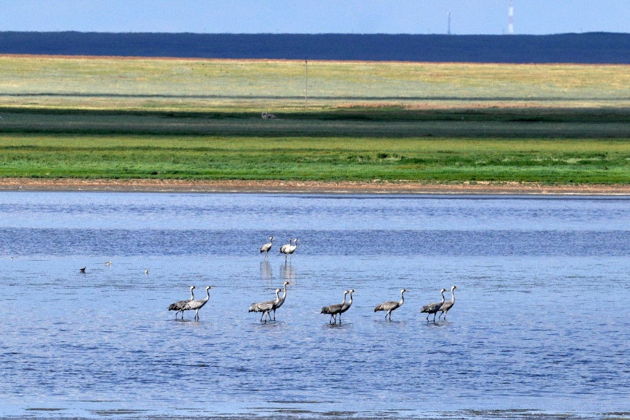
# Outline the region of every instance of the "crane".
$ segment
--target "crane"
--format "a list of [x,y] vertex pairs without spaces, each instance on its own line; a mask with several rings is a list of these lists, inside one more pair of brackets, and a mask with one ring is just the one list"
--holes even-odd
[[433,303],[428,304],[423,306],[421,310],[421,313],[427,313],[426,321],[430,320],[429,319],[429,315],[432,314],[434,315],[433,321],[435,321],[435,319],[437,312],[439,312],[441,308],[445,301],[444,293],[448,290],[442,288],[440,292],[442,297],[442,298],[441,302]]
[[391,313],[398,308],[404,304],[404,293],[409,291],[407,289],[401,289],[401,297],[400,301],[389,301],[382,303],[378,305],[374,308],[374,312],[381,311],[386,311],[385,319],[389,319],[391,322]]
[[184,300],[178,301],[169,305],[168,310],[171,311],[176,311],[175,315],[175,319],[177,319],[177,313],[181,313],[183,320],[183,314],[186,309],[185,308],[186,304],[194,300],[194,292],[195,286],[193,285],[194,286],[190,286],[190,290],[191,296],[189,300]]

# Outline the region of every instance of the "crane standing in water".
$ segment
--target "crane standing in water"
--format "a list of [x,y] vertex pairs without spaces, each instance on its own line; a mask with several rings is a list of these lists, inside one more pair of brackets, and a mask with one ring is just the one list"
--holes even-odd
[[284,244],[280,249],[280,253],[284,254],[285,256],[285,260],[286,262],[288,256],[291,255],[296,251],[298,242],[298,238],[293,238],[291,239],[290,239],[288,244]]
[[185,310],[187,310],[186,308],[186,304],[194,300],[194,292],[195,286],[193,285],[194,286],[190,286],[190,290],[191,296],[189,300],[184,300],[178,301],[169,305],[168,310],[171,311],[176,311],[175,315],[175,319],[177,319],[178,312],[179,313],[181,313],[183,320],[183,315]]
[[260,247],[260,253],[265,253],[265,258],[269,257],[268,256],[268,252],[271,250],[273,243],[274,238],[273,236],[269,236],[268,238],[268,242],[264,244]]
[[289,281],[285,281],[283,284],[284,287],[283,292],[283,296],[279,297],[277,301],[274,301],[274,304],[272,305],[273,317],[274,322],[275,320],[275,314],[276,310],[280,308],[283,305],[287,295],[287,286],[289,285]]
[[429,320],[430,313],[434,315],[433,321],[435,321],[435,318],[440,309],[445,302],[445,299],[444,294],[446,291],[446,289],[442,288],[440,292],[442,298],[441,302],[433,303],[428,304],[423,306],[421,310],[421,313],[427,313],[426,321],[430,321]]
[[206,297],[202,299],[198,300],[191,300],[186,303],[184,309],[182,310],[195,310],[195,315],[194,319],[198,321],[199,319],[199,310],[208,302],[210,295],[209,296],[209,291],[212,287],[213,286],[208,286],[205,288],[206,292]]
[[345,290],[343,294],[343,298],[342,302],[338,304],[334,304],[322,307],[320,313],[325,314],[329,314],[331,318],[330,317],[329,323],[331,324],[335,323],[336,325],[337,320],[336,316],[339,314],[340,315],[343,308],[346,303],[346,297],[349,292],[348,290]]
[[455,302],[455,296],[454,291],[458,288],[454,284],[451,288],[451,301],[447,302],[446,302],[440,307],[439,311],[441,312],[440,316],[441,318],[443,314],[443,319],[446,320],[446,315],[450,309],[454,306]]
[[269,313],[273,308],[274,304],[277,304],[280,300],[280,295],[281,289],[277,288],[275,292],[276,294],[276,299],[271,301],[262,302],[256,303],[252,303],[249,308],[249,312],[262,312],[260,320],[262,322],[265,315],[269,316],[268,317],[269,321],[271,320]]
[[406,289],[401,289],[401,297],[400,301],[389,301],[382,303],[378,305],[374,308],[374,312],[381,311],[386,311],[385,319],[389,319],[391,322],[391,313],[398,308],[404,304],[404,293],[409,291]]

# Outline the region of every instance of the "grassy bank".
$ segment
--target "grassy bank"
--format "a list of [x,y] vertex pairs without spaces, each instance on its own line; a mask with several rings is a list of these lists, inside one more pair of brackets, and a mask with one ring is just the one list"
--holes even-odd
[[[241,179],[391,181],[411,181],[453,183],[469,181],[624,184],[630,183],[630,77],[627,66],[533,65],[321,62],[265,61],[16,57],[0,57],[0,177],[139,179],[144,178],[200,180]],[[261,120],[261,111],[274,111],[277,119]]]
[[7,177],[150,178],[183,179],[271,179],[294,180],[401,180],[435,182],[490,181],[509,181],[555,183],[630,183],[630,140],[576,139],[515,139],[511,140],[463,138],[356,138],[324,137],[316,138],[288,137],[284,138],[180,136],[102,136],[4,135],[0,140],[0,176]]

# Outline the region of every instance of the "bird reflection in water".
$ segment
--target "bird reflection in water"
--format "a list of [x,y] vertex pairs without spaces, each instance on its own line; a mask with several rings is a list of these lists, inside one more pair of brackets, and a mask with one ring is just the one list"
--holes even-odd
[[297,278],[297,274],[296,270],[290,261],[281,264],[280,269],[282,279],[285,280],[289,281],[294,284]]
[[264,260],[260,262],[260,278],[263,280],[269,281],[273,279],[273,275],[271,265],[269,261],[268,260]]

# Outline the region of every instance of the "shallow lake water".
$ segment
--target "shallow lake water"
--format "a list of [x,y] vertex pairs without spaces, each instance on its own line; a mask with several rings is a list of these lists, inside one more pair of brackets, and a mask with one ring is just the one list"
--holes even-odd
[[[205,417],[228,416],[508,418],[524,416],[629,417],[630,411],[630,197],[429,196],[1,192],[0,205],[0,417]],[[179,322],[167,308],[171,302],[188,298],[190,285],[197,285],[197,297],[204,297],[204,285],[214,286],[197,323],[190,312]],[[289,279],[287,302],[278,310],[275,322],[261,323],[258,315],[246,311],[251,302],[273,299],[274,289]],[[456,302],[446,321],[427,322],[419,310],[422,305],[440,300],[439,289],[457,285]],[[339,325],[330,325],[320,306],[340,302],[344,289],[355,288],[354,303]],[[394,312],[390,323],[372,309],[380,302],[399,299],[401,287],[409,289],[403,306]],[[291,237],[301,238],[296,252],[287,262],[277,249]],[[266,260],[257,250],[271,233],[278,239]]]

